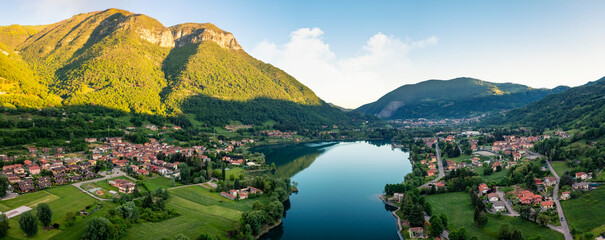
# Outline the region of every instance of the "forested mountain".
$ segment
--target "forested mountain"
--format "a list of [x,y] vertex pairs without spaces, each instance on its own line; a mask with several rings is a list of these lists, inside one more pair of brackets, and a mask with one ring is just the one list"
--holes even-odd
[[570,129],[593,128],[602,129],[600,135],[605,135],[605,125],[601,124],[605,121],[605,77],[578,87],[575,87],[563,92],[547,96],[540,100],[521,108],[512,110],[490,119],[487,119],[486,123],[497,124],[501,124],[505,123],[510,124],[542,128],[557,128]]
[[185,23],[167,28],[151,17],[117,9],[81,14],[60,22],[43,26],[25,26],[13,25],[0,28],[0,71],[1,90],[0,101],[4,106],[37,108],[54,106],[93,105],[129,112],[169,116],[192,112],[200,121],[226,122],[233,120],[254,123],[270,120],[283,121],[308,121],[324,125],[336,124],[350,119],[346,114],[322,101],[311,90],[283,71],[269,64],[264,63],[247,54],[237,42],[232,34],[211,24]]
[[524,85],[509,83],[493,83],[471,78],[457,78],[449,80],[430,80],[414,84],[404,85],[390,92],[374,102],[359,107],[357,111],[376,115],[382,118],[391,119],[401,119],[424,118],[434,119],[449,118],[458,118],[476,116],[485,113],[500,111],[520,107],[540,99],[549,94],[564,91],[568,87],[558,87],[554,89],[534,89]]

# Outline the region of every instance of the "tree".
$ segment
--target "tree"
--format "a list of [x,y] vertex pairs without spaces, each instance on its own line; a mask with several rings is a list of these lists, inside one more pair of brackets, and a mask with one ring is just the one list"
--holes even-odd
[[136,222],[139,219],[140,215],[139,210],[135,203],[131,201],[130,201],[118,207],[117,208],[116,210],[121,214],[124,219],[131,220]]
[[181,233],[178,234],[174,236],[176,237],[173,239],[178,240],[190,240],[190,238],[189,238],[183,234]]
[[476,223],[477,223],[479,227],[483,227],[488,223],[488,219],[485,212],[481,212],[476,221]]
[[5,197],[7,193],[6,193],[10,184],[10,183],[6,175],[2,174],[0,174],[0,197],[3,198]]
[[112,224],[105,218],[99,217],[91,220],[88,224],[82,236],[82,240],[103,240],[114,239],[114,232],[112,229]]
[[518,229],[514,230],[514,231],[511,236],[511,240],[524,240],[524,237],[523,237],[521,232]]
[[503,226],[502,224],[499,230],[498,237],[499,240],[510,240],[511,236],[510,230],[509,232],[510,226],[508,224],[504,224]]
[[19,223],[20,228],[28,237],[32,237],[33,236],[37,233],[38,229],[38,221],[30,211],[28,211],[24,213],[20,216]]
[[523,206],[523,208],[522,206],[519,213],[521,217],[521,218],[529,220],[531,215],[531,207],[527,206]]
[[444,227],[442,221],[439,217],[431,217],[430,221],[430,226],[429,233],[430,231],[430,236],[435,237],[436,237],[440,236],[444,229]]
[[4,214],[0,214],[0,238],[4,237],[8,234],[8,230],[10,229],[7,216]]
[[214,236],[207,233],[203,233],[195,240],[215,240],[216,238]]
[[46,227],[50,225],[52,220],[52,211],[48,204],[44,203],[41,203],[37,205],[37,216],[38,220],[42,223],[42,225]]
[[544,214],[538,214],[537,219],[536,219],[538,223],[539,224],[544,227],[546,227],[548,223],[548,217]]
[[449,240],[465,240],[470,239],[468,235],[468,230],[464,227],[462,227],[449,233]]
[[442,213],[440,216],[439,216],[442,222],[444,228],[447,228],[448,226],[448,220],[446,215]]
[[432,207],[430,203],[431,202],[425,202],[423,206],[424,207],[424,211],[425,211],[427,215],[431,216],[432,214]]
[[150,208],[153,204],[153,200],[151,194],[147,194],[147,195],[143,200],[141,204],[141,207],[144,208]]

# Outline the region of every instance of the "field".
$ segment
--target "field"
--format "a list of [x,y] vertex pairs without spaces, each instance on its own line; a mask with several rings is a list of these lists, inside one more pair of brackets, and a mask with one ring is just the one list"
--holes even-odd
[[571,170],[572,169],[568,167],[566,162],[564,161],[551,161],[552,166],[556,173],[561,177],[567,170]]
[[534,223],[518,218],[488,214],[488,223],[484,228],[480,228],[475,225],[473,221],[473,216],[474,208],[467,193],[463,192],[458,192],[454,193],[450,193],[430,195],[425,198],[430,203],[433,209],[433,214],[446,214],[448,218],[449,229],[458,228],[462,226],[466,227],[471,236],[475,236],[479,239],[484,240],[496,240],[500,226],[504,224],[510,224],[513,229],[519,229],[525,238],[533,236],[540,235],[545,239],[563,239],[563,235],[550,229],[541,227]]
[[[39,203],[44,202],[49,204],[53,212],[53,218],[52,222],[60,224],[60,230],[44,230],[40,225],[38,234],[31,238],[26,238],[23,233],[19,228],[18,220],[18,216],[9,220],[9,224],[11,228],[6,239],[79,239],[88,221],[96,216],[102,216],[110,209],[115,208],[115,204],[107,202],[101,203],[72,186],[68,185],[66,186],[54,187],[49,189],[37,192],[25,194],[13,199],[5,200],[0,202],[2,209],[11,209],[25,205],[33,208]],[[67,212],[76,213],[95,203],[99,203],[103,205],[101,209],[90,216],[86,217],[77,216],[72,226],[67,227],[65,223]]]
[[[603,209],[605,209],[605,187],[602,186],[590,192],[587,192],[578,198],[562,201],[561,204],[564,210],[570,225],[570,228],[575,228],[581,232],[594,231],[601,231],[597,234],[601,234],[605,229],[603,226],[605,223],[605,214],[603,214]],[[594,229],[600,227],[600,230]]]
[[189,186],[170,190],[170,197],[167,203],[168,208],[176,209],[180,216],[164,221],[157,223],[145,223],[136,225],[128,231],[128,234],[125,239],[150,239],[173,238],[176,234],[181,233],[192,239],[196,238],[203,232],[221,236],[225,232],[234,228],[239,222],[241,212],[250,210],[254,201],[259,200],[263,201],[264,197],[256,199],[249,199],[236,202],[222,197],[217,193],[213,193],[201,186]]
[[178,182],[175,181],[174,186],[172,186],[170,178],[163,177],[161,176],[157,176],[159,177],[149,178],[143,180],[143,184],[148,188],[150,192],[154,192],[159,188],[166,188],[164,189],[170,188],[176,186],[181,186],[182,184]]
[[455,162],[464,162],[471,159],[472,157],[473,156],[461,154],[459,157],[452,158],[442,157],[445,159]]
[[492,174],[488,175],[483,175],[483,167],[476,167],[475,169],[474,167],[475,173],[476,173],[485,180],[489,182],[490,181],[496,182],[497,183],[506,178],[507,176],[507,170],[505,169],[503,169],[499,172],[492,172]]

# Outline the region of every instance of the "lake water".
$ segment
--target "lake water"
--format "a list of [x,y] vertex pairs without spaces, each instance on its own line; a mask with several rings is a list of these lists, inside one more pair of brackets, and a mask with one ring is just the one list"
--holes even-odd
[[399,149],[392,148],[390,144],[385,142],[329,142],[321,143],[286,145],[279,145],[258,147],[252,150],[264,153],[269,164],[275,162],[277,169],[275,174],[287,177],[298,183],[299,193],[292,194],[285,206],[287,210],[282,225],[272,230],[260,238],[273,240],[308,239],[398,239],[396,221],[391,213],[392,209],[384,204],[378,197],[382,192],[386,183],[397,183],[402,181],[404,176],[411,171],[411,165],[408,159],[409,154]]

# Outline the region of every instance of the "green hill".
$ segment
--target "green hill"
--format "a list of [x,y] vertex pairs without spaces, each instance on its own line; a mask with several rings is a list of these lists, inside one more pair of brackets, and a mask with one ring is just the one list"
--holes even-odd
[[605,77],[578,87],[571,88],[563,92],[547,96],[539,101],[529,104],[527,106],[509,111],[490,119],[487,119],[486,123],[499,124],[503,123],[542,128],[551,128],[578,129],[586,127],[589,128],[599,128],[605,120]]
[[[231,120],[254,123],[270,120],[281,121],[305,121],[329,125],[348,120],[347,114],[330,106],[317,97],[311,90],[283,71],[269,64],[264,63],[247,54],[237,42],[233,35],[209,23],[188,23],[167,27],[151,17],[117,9],[80,14],[60,22],[44,26],[24,26],[14,25],[0,28],[0,42],[4,54],[0,58],[2,70],[0,76],[3,92],[11,93],[0,96],[3,105],[38,108],[52,106],[88,105],[104,107],[129,112],[168,116],[191,112],[201,121],[223,122]],[[242,112],[253,117],[241,116]]]
[[458,78],[449,80],[430,80],[414,84],[404,85],[390,92],[374,102],[358,107],[358,111],[388,119],[401,119],[424,118],[436,119],[447,118],[457,118],[477,116],[482,114],[520,107],[540,99],[549,94],[564,91],[568,87],[560,87],[553,89],[534,89],[524,85],[509,83],[493,83],[471,78]]

